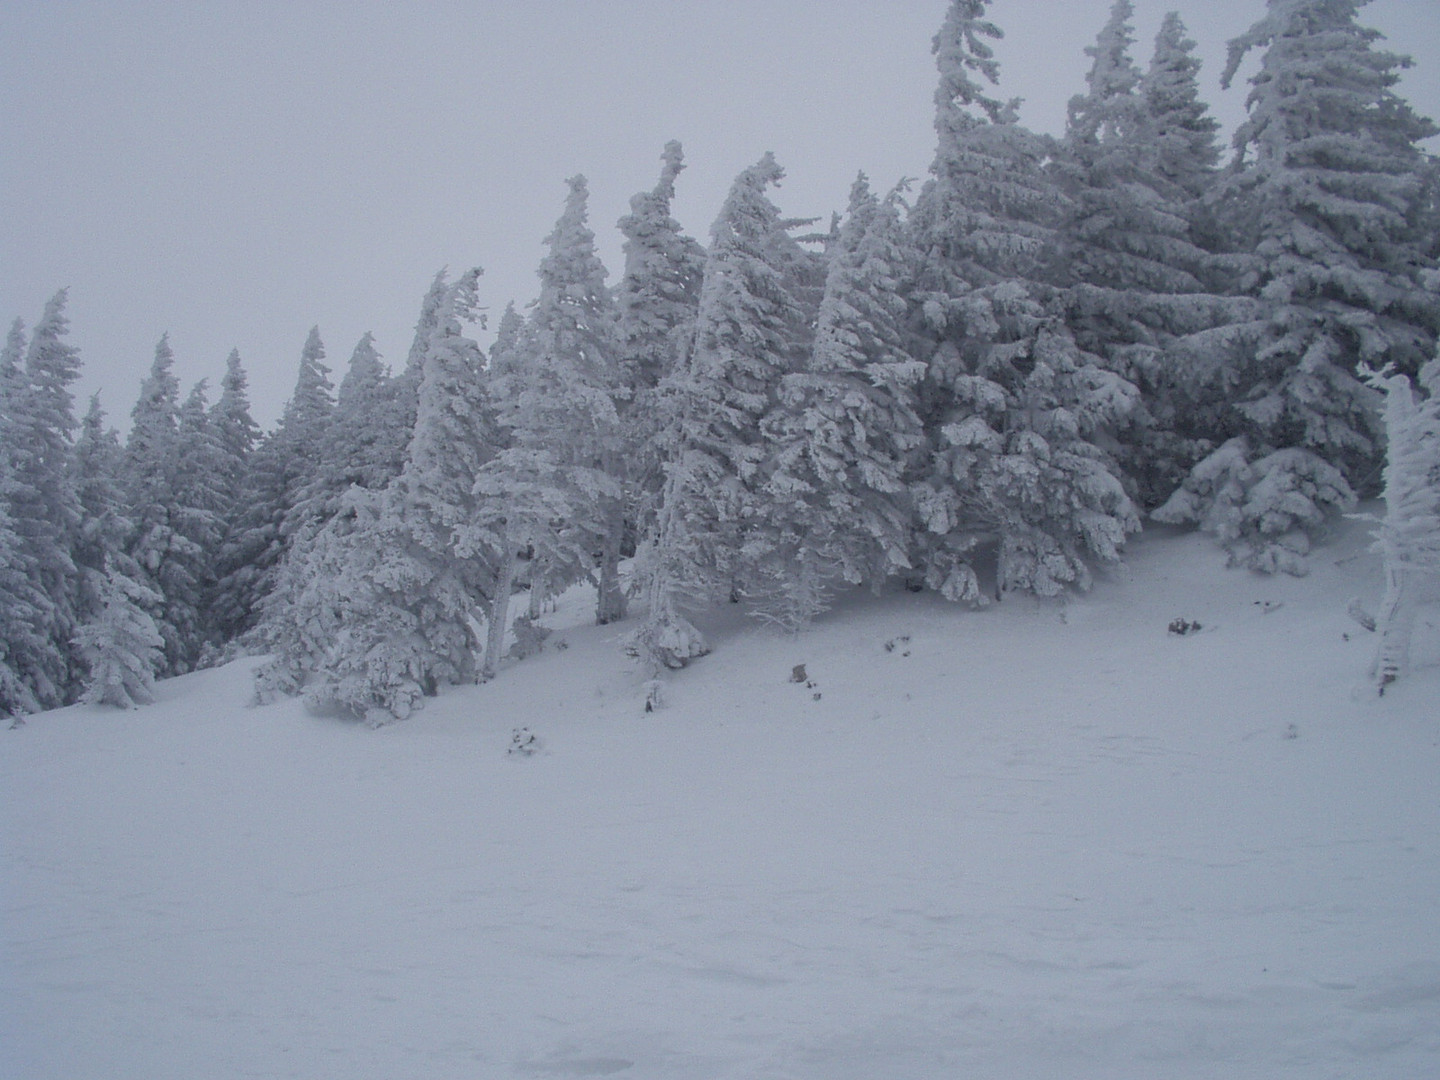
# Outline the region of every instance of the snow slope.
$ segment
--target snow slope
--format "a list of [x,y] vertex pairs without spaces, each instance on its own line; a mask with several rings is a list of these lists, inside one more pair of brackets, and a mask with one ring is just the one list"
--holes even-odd
[[[1016,597],[980,614],[905,593],[848,600],[797,640],[726,617],[705,626],[718,651],[670,681],[665,711],[643,715],[639,679],[616,653],[623,627],[586,627],[583,596],[562,606],[546,653],[505,669],[494,683],[445,695],[412,720],[377,731],[287,704],[248,708],[250,661],[161,683],[159,704],[130,714],[76,706],[0,733],[0,1076],[20,1078],[547,1078],[857,1080],[908,1078],[1418,1078],[1440,1073],[1440,668],[1420,670],[1378,699],[1362,688],[1372,640],[1344,614],[1351,595],[1378,596],[1378,570],[1353,523],[1302,579],[1265,579],[1225,569],[1205,538],[1153,531],[1134,544],[1125,569],[1064,605]],[[520,725],[544,742],[535,756],[506,754]],[[1166,633],[1176,617],[1203,624],[1193,636]],[[814,688],[788,681],[803,662]]]

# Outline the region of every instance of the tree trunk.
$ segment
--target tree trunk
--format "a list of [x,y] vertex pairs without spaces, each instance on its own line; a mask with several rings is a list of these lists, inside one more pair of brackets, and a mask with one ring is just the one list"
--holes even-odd
[[508,530],[501,527],[500,566],[490,606],[486,645],[482,662],[481,681],[487,681],[495,676],[503,649],[505,635],[508,628],[510,600],[515,576],[515,556],[508,539]]
[[627,613],[627,601],[619,577],[619,564],[624,531],[624,502],[615,498],[607,508],[604,534],[600,559],[596,620],[599,626],[623,620]]
[[1371,672],[1382,695],[1389,684],[1395,681],[1408,665],[1412,635],[1418,607],[1419,573],[1413,569],[1401,566],[1386,568],[1386,589],[1376,621],[1379,640]]

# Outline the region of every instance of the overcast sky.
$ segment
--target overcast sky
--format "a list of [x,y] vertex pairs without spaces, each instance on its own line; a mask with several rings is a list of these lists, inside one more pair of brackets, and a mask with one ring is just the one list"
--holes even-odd
[[[857,169],[885,188],[902,176],[925,177],[933,150],[931,42],[947,0],[229,0],[0,0],[0,318],[34,324],[54,290],[69,285],[72,334],[85,362],[81,399],[98,388],[111,421],[123,428],[160,334],[169,331],[184,388],[203,376],[215,387],[230,348],[238,347],[250,374],[253,412],[269,428],[290,392],[307,329],[318,323],[337,383],[355,343],[368,329],[391,364],[403,364],[422,295],[437,268],[483,265],[482,294],[496,319],[507,301],[533,300],[543,240],[563,207],[566,177],[583,172],[591,184],[591,221],[613,279],[622,266],[617,222],[633,193],[653,186],[664,142],[681,139],[689,167],[680,179],[675,216],[702,241],[734,175],[771,149],[789,174],[776,199],[788,215],[824,217],[842,207]],[[1004,96],[1023,96],[1022,121],[1039,131],[1061,132],[1067,98],[1083,89],[1087,45],[1105,21],[1111,0],[995,0]],[[1218,88],[1225,43],[1262,14],[1263,0],[1136,0],[1137,60],[1143,68],[1164,11],[1178,7],[1203,55],[1202,90],[1228,132],[1242,115],[1244,87]],[[1440,1],[1376,0],[1361,16],[1416,62],[1400,92],[1422,113],[1440,119]]]

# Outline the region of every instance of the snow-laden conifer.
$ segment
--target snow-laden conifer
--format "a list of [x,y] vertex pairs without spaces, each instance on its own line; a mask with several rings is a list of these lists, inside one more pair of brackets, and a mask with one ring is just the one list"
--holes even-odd
[[[538,273],[542,289],[526,321],[518,364],[496,383],[502,421],[512,447],[498,476],[491,476],[489,498],[509,499],[510,541],[531,547],[557,588],[593,573],[597,586],[596,620],[603,624],[623,618],[627,607],[618,572],[625,523],[624,480],[628,470],[625,441],[616,400],[623,393],[615,312],[587,217],[588,189],[584,176],[571,177],[565,207],[550,236]],[[547,488],[562,498],[568,512],[545,523],[553,508],[550,495],[531,511],[524,506]],[[513,535],[520,519],[531,523],[524,538]]]
[[874,195],[862,173],[852,188],[847,214],[830,246],[827,272],[813,346],[805,369],[782,377],[781,404],[764,422],[774,458],[766,485],[771,496],[764,520],[782,536],[762,564],[767,579],[759,589],[761,610],[789,628],[805,625],[825,602],[826,589],[835,581],[879,583],[909,567],[909,472],[925,440],[916,408],[917,386],[925,367],[906,352],[907,288],[912,259],[902,231],[898,190],[882,201]]
[[81,622],[89,621],[101,608],[100,591],[108,566],[115,565],[132,578],[143,576],[126,554],[126,546],[133,532],[133,524],[127,515],[126,500],[122,485],[124,454],[117,431],[107,426],[98,393],[92,396],[74,447],[74,478],[81,511],[80,526],[73,555],[79,577],[79,615]]
[[1195,200],[1201,197],[1211,187],[1222,154],[1216,136],[1220,126],[1198,94],[1199,60],[1194,54],[1196,42],[1188,37],[1185,25],[1177,12],[1168,12],[1155,39],[1151,60],[1139,88],[1152,128],[1156,171]]
[[275,585],[277,571],[290,546],[290,539],[309,517],[295,513],[297,494],[313,475],[324,445],[333,404],[322,342],[317,328],[311,330],[303,349],[294,392],[288,400],[277,428],[265,435],[250,454],[238,512],[221,549],[219,578],[216,588],[216,616],[235,635],[243,635],[256,628],[265,600]]
[[431,337],[416,358],[420,369],[416,422],[404,470],[381,492],[353,485],[341,496],[336,511],[324,524],[302,536],[286,562],[266,606],[264,632],[276,655],[256,676],[260,696],[302,692],[317,706],[340,707],[376,722],[407,716],[442,685],[474,681],[481,652],[479,617],[493,595],[497,558],[484,536],[474,478],[495,453],[499,437],[485,380],[483,353],[464,327],[478,318],[477,268],[448,285],[430,317]]
[[381,490],[401,472],[412,431],[411,410],[402,399],[403,389],[390,376],[374,344],[373,334],[367,333],[357,343],[339,387],[314,474],[300,487],[294,516],[308,521],[308,528],[319,529],[338,509],[340,498],[353,484],[371,490]]
[[[47,688],[45,683],[37,684],[37,677],[47,670],[54,645],[44,634],[44,613],[49,602],[36,583],[33,561],[12,523],[9,505],[13,488],[8,457],[0,454],[0,717],[15,718],[42,708],[37,690]],[[0,434],[4,431],[5,424],[0,423]]]
[[[79,580],[72,557],[81,515],[72,469],[73,445],[77,424],[71,387],[80,374],[79,350],[68,342],[67,290],[61,289],[49,301],[25,348],[23,370],[11,358],[4,363],[12,389],[6,417],[7,446],[10,462],[9,505],[10,524],[19,539],[22,562],[43,599],[34,626],[37,637],[47,643],[44,653],[32,657],[23,677],[40,706],[47,709],[73,699],[78,663],[71,642],[77,624]],[[24,339],[12,332],[5,351],[10,354]]]
[[[1440,321],[1440,303],[1421,277],[1430,257],[1415,227],[1425,188],[1426,161],[1418,142],[1440,131],[1395,94],[1394,87],[1406,59],[1375,47],[1379,34],[1356,23],[1363,0],[1269,0],[1265,17],[1231,43],[1224,81],[1227,85],[1250,50],[1265,50],[1247,98],[1247,119],[1235,133],[1236,158],[1225,194],[1239,244],[1255,253],[1253,272],[1243,286],[1259,303],[1257,317],[1238,327],[1232,361],[1221,370],[1218,391],[1235,403],[1226,434],[1245,441],[1221,448],[1229,456],[1241,445],[1252,463],[1282,461],[1265,472],[1267,487],[1286,492],[1282,504],[1249,496],[1241,503],[1241,520],[1233,521],[1205,501],[1200,475],[1157,513],[1163,520],[1227,521],[1226,529],[1246,536],[1265,532],[1251,513],[1285,513],[1292,526],[1289,535],[1307,531],[1337,505],[1346,506],[1377,477],[1382,443],[1376,396],[1356,375],[1357,364],[1413,376],[1433,352]],[[1252,544],[1246,559],[1255,565],[1298,565],[1286,552]],[[1315,478],[1337,471],[1343,489],[1332,498],[1333,485]],[[1294,471],[1293,480],[1280,481],[1276,468]]]
[[1090,561],[1112,561],[1138,521],[1113,456],[1114,432],[1137,406],[1137,389],[1077,344],[1066,323],[1063,296],[1042,281],[1046,258],[1070,204],[1044,166],[1051,143],[1019,126],[1013,108],[985,95],[971,73],[995,83],[999,70],[986,39],[1000,36],[980,0],[955,0],[934,45],[941,82],[936,95],[938,144],[932,174],[909,221],[920,259],[915,296],[921,316],[921,356],[928,365],[922,396],[932,469],[915,484],[917,558],[926,583],[954,600],[984,602],[974,558],[982,544],[998,551],[998,586],[1049,594],[1090,581]]
[[1184,390],[1190,372],[1177,342],[1237,316],[1234,308],[1210,294],[1223,275],[1218,258],[1203,247],[1199,205],[1191,191],[1171,175],[1180,172],[1193,181],[1201,165],[1189,140],[1205,132],[1205,109],[1195,96],[1194,69],[1178,19],[1166,20],[1149,74],[1143,78],[1131,59],[1133,4],[1116,0],[1095,44],[1085,50],[1093,59],[1086,93],[1071,99],[1068,127],[1053,168],[1069,199],[1047,278],[1066,287],[1066,319],[1080,347],[1102,357],[1107,367],[1138,386],[1144,401],[1121,438],[1117,456],[1141,501],[1152,506],[1168,497],[1197,456],[1188,428],[1192,426]]
[[638,193],[630,200],[630,212],[618,221],[624,238],[625,269],[615,292],[623,391],[617,398],[625,430],[631,517],[636,533],[647,536],[652,530],[654,511],[663,481],[659,434],[665,429],[675,398],[660,389],[686,358],[692,340],[705,259],[704,247],[685,233],[670,212],[677,178],[684,165],[680,143],[672,141],[665,146],[661,176],[652,191]]
[[102,704],[128,709],[154,702],[154,675],[162,660],[163,637],[147,611],[160,605],[161,597],[146,586],[111,566],[104,577],[100,593],[101,606],[98,612],[76,632],[76,642],[87,667],[82,700],[89,704]]
[[783,377],[804,367],[813,334],[814,304],[810,293],[819,276],[811,256],[800,247],[767,193],[785,174],[769,153],[737,177],[713,226],[700,293],[693,348],[665,391],[676,396],[675,410],[661,436],[666,477],[654,533],[641,556],[648,612],[631,642],[649,671],[678,667],[709,650],[707,643],[682,612],[687,606],[704,605],[755,584],[752,573],[780,539],[764,526],[765,483],[772,455],[761,422],[777,406]]

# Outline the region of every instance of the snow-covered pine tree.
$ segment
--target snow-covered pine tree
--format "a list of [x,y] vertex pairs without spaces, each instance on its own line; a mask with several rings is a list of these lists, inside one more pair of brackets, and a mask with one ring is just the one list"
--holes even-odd
[[177,429],[179,451],[173,470],[174,504],[172,552],[159,583],[164,592],[166,620],[177,628],[182,651],[175,670],[191,670],[201,661],[211,630],[208,603],[216,584],[215,565],[225,533],[229,494],[225,474],[230,461],[222,432],[213,425],[204,379],[196,383],[180,407]]
[[48,603],[35,581],[33,559],[13,525],[10,506],[17,489],[13,477],[12,453],[15,437],[12,418],[19,406],[25,379],[21,365],[26,346],[23,323],[18,317],[12,324],[0,357],[0,717],[19,719],[22,714],[36,711],[41,707],[31,684],[31,673],[41,670],[52,646],[44,634],[40,615]]
[[316,507],[304,504],[304,492],[321,470],[331,433],[331,425],[335,403],[329,368],[324,363],[326,352],[317,327],[312,327],[303,348],[295,391],[283,414],[276,435],[283,449],[284,509],[280,530],[286,549],[300,530],[313,526]]
[[[1234,331],[1240,343],[1221,375],[1224,393],[1234,404],[1216,460],[1201,462],[1181,489],[1156,514],[1161,520],[1200,522],[1227,539],[1235,560],[1251,567],[1302,572],[1311,534],[1336,510],[1351,504],[1355,490],[1373,490],[1381,454],[1380,414],[1374,392],[1361,383],[1357,364],[1413,376],[1433,353],[1440,322],[1440,299],[1423,284],[1430,240],[1416,234],[1417,212],[1425,194],[1427,161],[1418,143],[1440,131],[1395,94],[1394,86],[1407,59],[1376,48],[1379,33],[1355,21],[1365,0],[1268,0],[1266,16],[1232,42],[1222,83],[1227,85],[1249,51],[1265,50],[1247,99],[1247,118],[1235,134],[1236,159],[1228,181],[1226,205],[1242,249],[1255,251],[1254,269],[1244,289],[1259,302],[1259,316]],[[1224,493],[1238,484],[1245,493],[1240,499]]]
[[676,396],[676,406],[661,437],[667,473],[654,534],[643,554],[647,614],[629,644],[652,674],[680,666],[709,650],[701,634],[681,613],[688,606],[703,606],[758,584],[751,572],[779,540],[762,526],[771,449],[760,424],[777,405],[783,377],[804,367],[812,339],[819,278],[818,261],[801,247],[766,192],[785,175],[770,153],[737,177],[713,226],[699,298],[694,346],[664,391]]
[[1204,153],[1203,134],[1214,135],[1194,87],[1194,67],[1178,17],[1165,22],[1149,76],[1143,77],[1131,60],[1133,6],[1129,0],[1115,0],[1108,20],[1087,54],[1093,58],[1086,92],[1071,99],[1066,133],[1053,167],[1070,200],[1047,277],[1066,288],[1067,321],[1081,348],[1103,357],[1107,366],[1141,389],[1144,408],[1137,410],[1118,450],[1119,460],[1142,502],[1152,507],[1167,498],[1203,451],[1187,433],[1189,403],[1175,383],[1185,367],[1173,343],[1235,316],[1210,290],[1220,279],[1218,259],[1199,244],[1198,201],[1169,174],[1178,171],[1198,181]]
[[973,559],[981,544],[998,548],[998,587],[1054,594],[1069,584],[1087,585],[1090,561],[1114,561],[1127,534],[1140,526],[1113,457],[1114,431],[1136,407],[1137,389],[1078,346],[1065,323],[1063,296],[1039,280],[1070,204],[1045,169],[1052,144],[1018,125],[1014,106],[987,96],[972,75],[996,82],[999,69],[987,42],[1002,32],[984,17],[989,0],[954,0],[933,46],[941,79],[936,95],[937,157],[909,225],[921,256],[917,292],[927,374],[920,392],[934,468],[914,488],[918,520],[917,558],[927,584],[954,600],[984,602]]
[[103,576],[100,594],[101,606],[98,612],[77,631],[75,640],[87,667],[82,700],[89,704],[101,704],[130,709],[154,702],[154,675],[163,658],[164,639],[147,610],[159,607],[162,598],[140,582],[111,566]]
[[1193,54],[1197,44],[1187,36],[1187,29],[1177,12],[1168,12],[1157,34],[1150,63],[1139,88],[1150,121],[1157,172],[1193,199],[1199,199],[1212,187],[1221,155],[1217,134],[1220,126],[1198,94],[1198,75],[1201,61]]
[[[1115,0],[1108,20],[1094,44],[1084,51],[1093,58],[1087,93],[1071,98],[1066,135],[1060,147],[1058,171],[1071,201],[1062,226],[1054,275],[1063,283],[1083,283],[1123,293],[1200,293],[1207,255],[1189,239],[1190,223],[1185,213],[1187,192],[1163,176],[1158,153],[1158,129],[1141,89],[1142,76],[1130,58],[1132,0]],[[1126,327],[1126,340],[1147,337],[1141,317],[1132,317],[1142,328]],[[1101,341],[1081,341],[1093,350]]]
[[654,189],[632,196],[629,213],[617,222],[624,240],[625,268],[616,291],[623,393],[618,398],[626,439],[626,459],[630,464],[630,519],[637,536],[649,535],[653,529],[655,507],[664,481],[659,442],[674,398],[661,392],[661,385],[679,368],[690,348],[704,271],[705,249],[694,239],[684,234],[671,212],[676,180],[684,166],[681,145],[673,140],[664,148],[662,173]]
[[1421,368],[1418,395],[1408,376],[1392,373],[1370,373],[1370,384],[1385,394],[1384,418],[1387,440],[1384,486],[1385,514],[1378,529],[1375,549],[1382,555],[1386,586],[1375,626],[1380,637],[1370,671],[1381,693],[1409,666],[1413,628],[1422,601],[1440,602],[1440,358]]
[[286,555],[294,530],[303,523],[292,514],[299,489],[313,474],[324,444],[333,405],[322,343],[317,329],[312,329],[302,352],[295,390],[284,409],[279,426],[261,439],[249,456],[239,510],[222,545],[215,611],[218,622],[236,638],[251,631],[260,620],[265,599],[274,588],[278,568]]
[[224,534],[217,550],[213,570],[214,583],[206,600],[208,642],[215,648],[223,648],[254,624],[248,607],[249,585],[246,576],[245,549],[241,541],[248,509],[245,499],[254,482],[251,476],[252,454],[261,440],[260,428],[251,415],[248,393],[248,377],[237,348],[232,350],[227,359],[221,393],[212,409],[211,424],[224,451],[223,488],[225,493]]
[[852,188],[847,214],[829,248],[827,272],[814,341],[805,370],[783,376],[779,407],[764,420],[775,458],[767,486],[771,496],[766,523],[784,537],[762,564],[770,581],[759,603],[764,614],[790,629],[805,625],[821,608],[832,580],[879,585],[890,576],[910,568],[908,548],[912,511],[907,483],[925,438],[916,407],[916,388],[925,368],[907,352],[907,292],[913,256],[902,231],[899,189],[878,200],[862,173]]
[[412,411],[401,398],[403,391],[390,376],[375,347],[373,335],[367,332],[357,344],[337,393],[335,407],[328,426],[329,434],[322,446],[316,472],[300,488],[294,516],[307,521],[310,529],[319,529],[338,509],[341,497],[353,484],[369,490],[381,490],[401,472],[413,422]]
[[477,268],[448,286],[433,312],[430,340],[417,357],[421,372],[415,428],[403,472],[381,493],[352,486],[342,498],[338,511],[321,529],[304,537],[286,563],[274,594],[266,601],[265,633],[274,644],[275,659],[256,674],[260,694],[304,692],[315,704],[339,706],[375,721],[406,716],[441,685],[474,681],[480,649],[478,614],[489,605],[497,576],[495,551],[488,546],[474,489],[476,475],[494,455],[499,437],[484,375],[484,358],[478,344],[465,334],[465,324],[478,318]]
[[133,532],[133,524],[126,515],[126,499],[121,486],[124,464],[124,454],[117,432],[106,425],[98,394],[94,394],[83,419],[74,449],[74,478],[81,511],[80,525],[73,556],[80,577],[78,615],[82,623],[91,619],[101,608],[100,590],[109,564],[117,565],[131,577],[139,576],[139,569],[127,560],[125,548]]
[[[39,706],[47,709],[73,700],[77,688],[78,660],[71,643],[77,623],[78,583],[73,554],[81,513],[73,475],[73,442],[77,424],[71,387],[81,371],[78,350],[66,341],[68,322],[65,313],[68,291],[62,289],[51,298],[27,345],[23,370],[16,380],[13,358],[4,364],[13,371],[5,381],[19,383],[7,408],[7,439],[10,464],[9,521],[20,541],[21,561],[43,600],[34,625],[37,637],[47,643],[44,653],[27,659],[32,666],[20,674]],[[13,348],[18,338],[12,334],[6,350]]]
[[[25,714],[37,711],[42,707],[35,688],[36,674],[46,670],[54,646],[43,633],[43,614],[49,602],[37,585],[33,560],[12,524],[9,502],[14,488],[8,455],[0,453],[0,717],[18,719]],[[0,417],[0,436],[4,436],[6,425]]]
[[126,515],[133,526],[126,552],[135,565],[144,596],[157,598],[149,613],[165,641],[164,674],[179,674],[189,669],[182,659],[188,651],[182,639],[187,631],[172,621],[166,589],[176,590],[176,609],[183,623],[189,606],[179,594],[189,592],[187,546],[176,527],[180,513],[176,488],[182,448],[179,438],[179,384],[174,372],[174,354],[166,334],[157,343],[152,364],[131,412],[131,428],[125,447],[123,469]]
[[[514,480],[513,504],[507,512],[513,529],[519,518],[534,524],[524,539],[559,587],[593,572],[597,585],[596,621],[602,624],[623,619],[627,605],[618,574],[625,519],[623,484],[627,469],[624,438],[615,399],[622,391],[615,311],[587,217],[588,190],[584,176],[571,177],[565,208],[549,238],[539,270],[541,291],[526,322],[521,356],[515,370],[497,383],[501,415],[512,448],[502,469]],[[547,488],[560,495],[568,511],[556,519],[525,511],[522,502]],[[587,552],[599,553],[593,569]],[[553,499],[547,497],[544,514],[549,515]],[[497,477],[501,489],[509,482]]]

